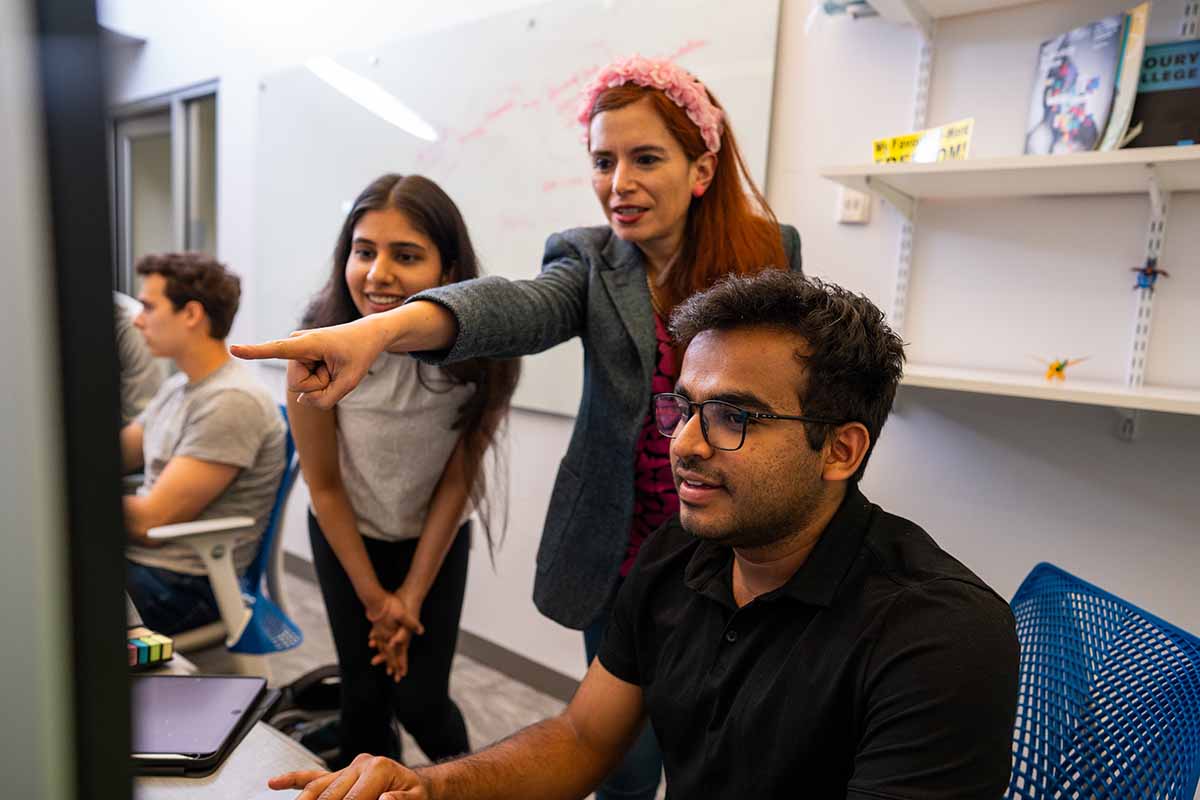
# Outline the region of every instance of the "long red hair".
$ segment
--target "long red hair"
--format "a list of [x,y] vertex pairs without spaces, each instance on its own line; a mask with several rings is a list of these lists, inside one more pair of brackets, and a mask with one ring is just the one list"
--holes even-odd
[[[768,267],[789,268],[777,219],[750,175],[726,117],[713,180],[704,195],[691,199],[679,263],[689,265],[688,269],[672,270],[662,288],[662,298],[672,308],[694,293],[708,288],[728,273],[751,274]],[[677,105],[660,90],[633,84],[625,84],[602,91],[590,111],[590,119],[600,113],[625,107],[647,97],[671,134],[678,141],[689,160],[694,161],[708,150],[699,129]],[[709,91],[709,99],[716,107],[722,108]]]

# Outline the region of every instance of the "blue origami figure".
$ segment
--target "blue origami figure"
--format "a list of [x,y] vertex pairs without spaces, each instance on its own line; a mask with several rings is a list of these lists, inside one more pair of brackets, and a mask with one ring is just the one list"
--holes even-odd
[[1157,258],[1149,258],[1144,266],[1131,268],[1131,271],[1137,273],[1137,282],[1133,289],[1147,289],[1153,292],[1157,280],[1160,275],[1164,277],[1170,277],[1169,272],[1157,268]]

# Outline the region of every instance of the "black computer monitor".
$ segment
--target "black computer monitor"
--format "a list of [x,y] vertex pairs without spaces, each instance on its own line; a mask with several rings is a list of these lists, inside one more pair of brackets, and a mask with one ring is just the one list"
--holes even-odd
[[124,538],[120,499],[118,372],[113,332],[109,199],[105,130],[106,103],[95,0],[17,0],[0,4],[0,107],[5,131],[0,136],[0,240],[5,242],[0,295],[0,367],[4,388],[0,429],[0,514],[5,520],[2,559],[9,590],[20,590],[20,602],[6,603],[3,627],[7,649],[0,688],[9,714],[3,759],[9,796],[39,796],[50,785],[77,798],[129,798],[129,692],[124,647]]

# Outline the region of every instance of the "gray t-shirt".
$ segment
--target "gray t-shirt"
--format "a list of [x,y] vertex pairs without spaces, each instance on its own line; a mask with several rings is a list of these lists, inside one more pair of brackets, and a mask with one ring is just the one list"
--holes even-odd
[[160,360],[152,355],[141,333],[133,325],[133,319],[139,311],[141,304],[133,298],[114,292],[115,335],[120,369],[120,393],[122,425],[136,418],[146,407],[161,385],[167,372]]
[[[241,468],[231,485],[195,518],[204,519],[245,515],[256,519],[255,530],[236,539],[234,561],[240,574],[254,558],[257,542],[265,528],[284,466],[285,450],[285,428],[278,407],[245,365],[230,357],[224,365],[196,383],[188,383],[186,374],[178,373],[167,380],[138,420],[143,425],[144,483],[138,493],[148,494],[170,459],[182,456]],[[128,545],[126,556],[136,563],[196,575],[206,574],[202,561],[185,545],[171,543],[157,549]]]
[[[378,357],[360,384],[336,405],[337,445],[341,480],[358,522],[358,531],[368,538],[395,541],[420,537],[430,500],[461,433],[452,429],[459,408],[474,392],[473,384],[459,385],[438,367],[420,366],[424,384],[418,377],[418,362],[409,356],[384,352]],[[468,507],[463,514],[464,521],[471,513]]]

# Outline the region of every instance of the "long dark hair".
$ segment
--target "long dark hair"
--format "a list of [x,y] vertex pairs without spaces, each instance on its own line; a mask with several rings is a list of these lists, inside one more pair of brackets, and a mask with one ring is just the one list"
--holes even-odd
[[[464,221],[455,203],[436,183],[420,175],[401,175],[388,173],[371,182],[357,197],[343,224],[333,252],[330,278],[308,306],[301,324],[308,329],[347,323],[361,317],[345,281],[345,266],[351,254],[354,230],[361,218],[370,211],[393,209],[403,213],[410,223],[430,239],[440,253],[443,285],[480,277],[480,268]],[[441,373],[454,385],[475,384],[475,392],[459,408],[452,429],[461,431],[466,444],[466,472],[471,481],[470,498],[483,526],[490,553],[494,551],[493,527],[495,506],[489,493],[483,464],[485,453],[493,452],[492,468],[505,485],[504,461],[493,446],[507,415],[520,372],[520,359],[473,359],[441,368]],[[507,519],[503,492],[500,498],[501,539]],[[418,362],[418,378],[427,390],[437,391],[426,379]]]

